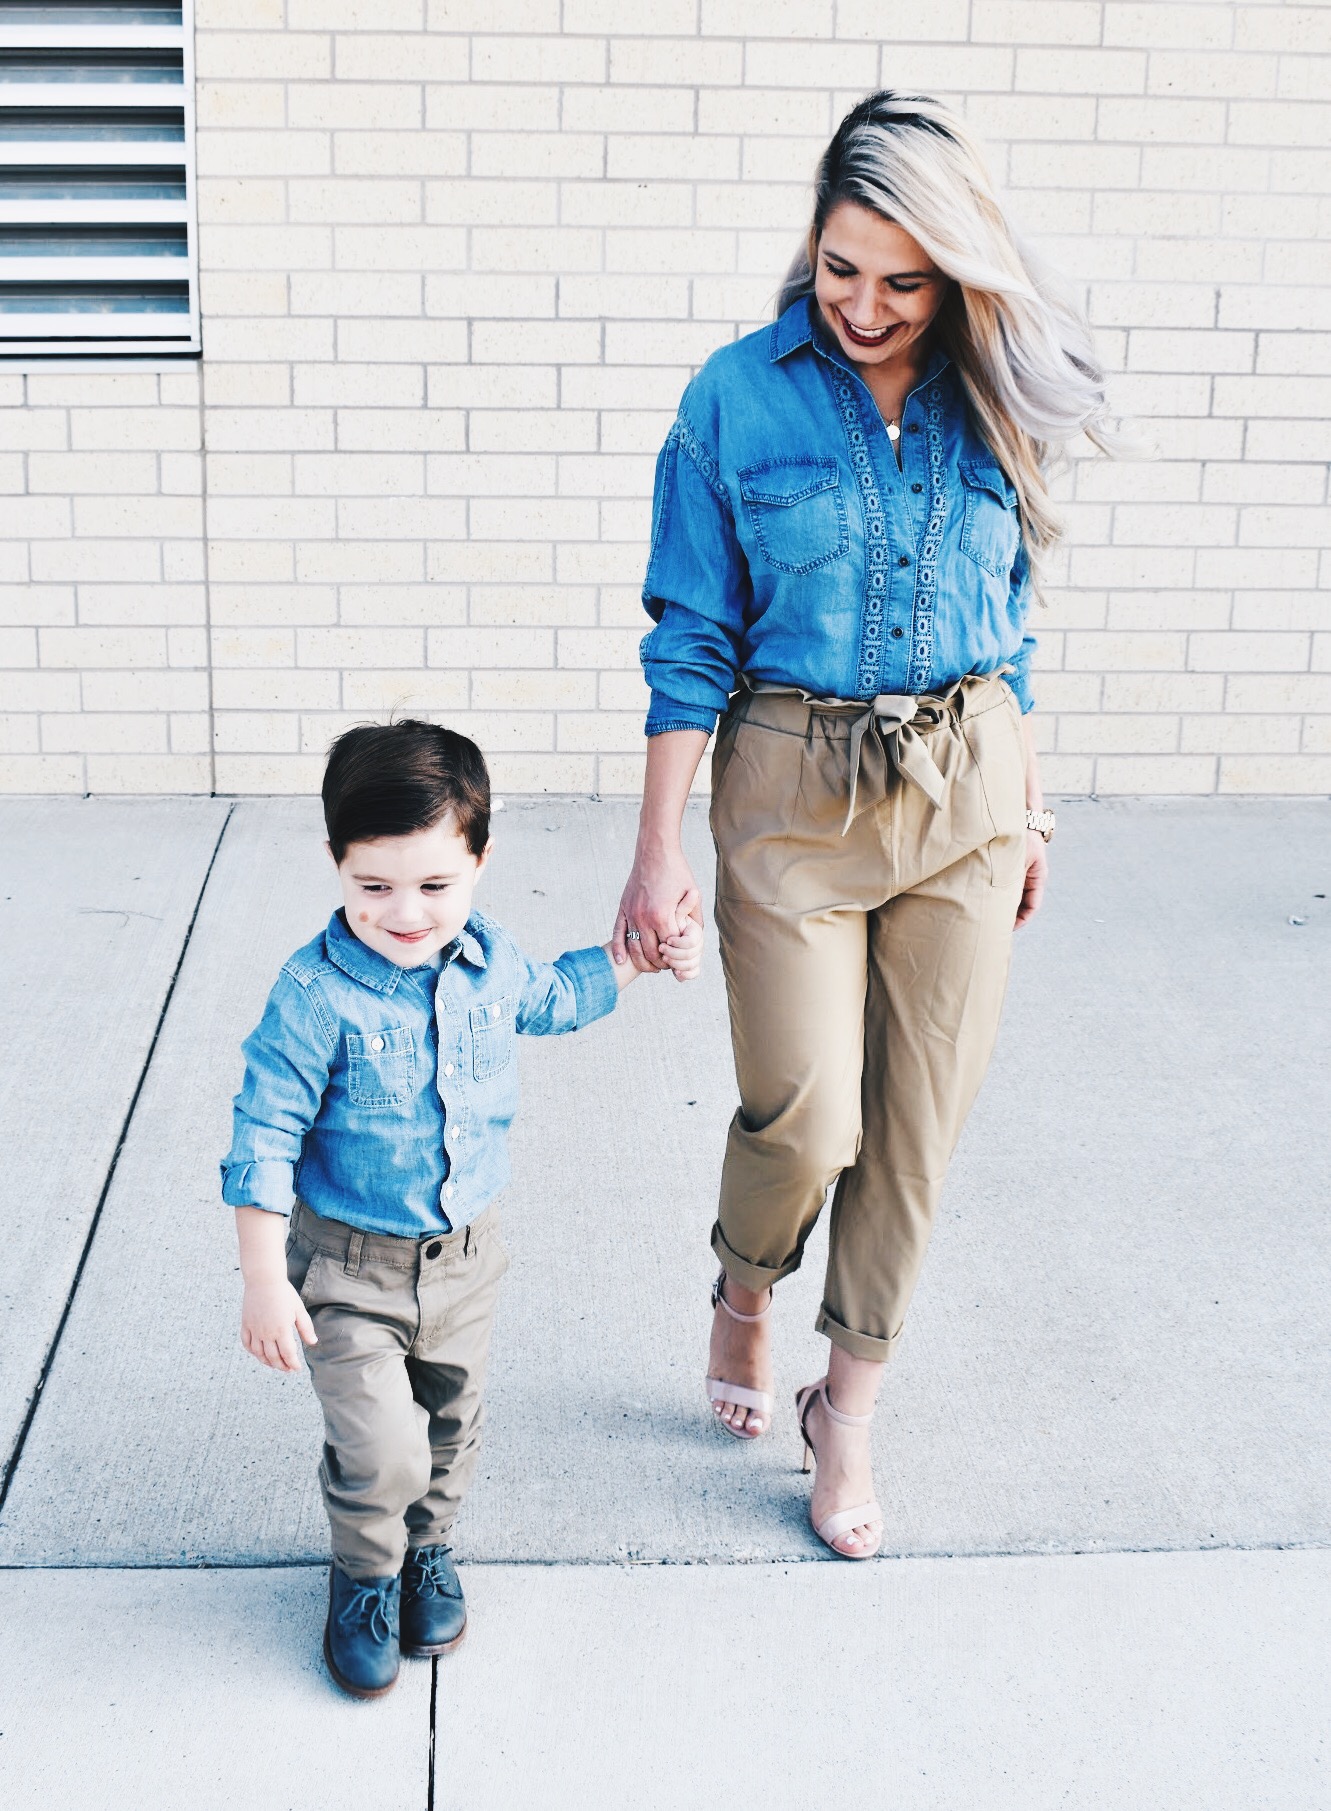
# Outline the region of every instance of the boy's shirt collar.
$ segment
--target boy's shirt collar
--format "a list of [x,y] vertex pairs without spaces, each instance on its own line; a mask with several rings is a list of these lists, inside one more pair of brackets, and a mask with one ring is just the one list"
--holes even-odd
[[[356,937],[347,925],[343,908],[338,908],[330,920],[324,938],[329,959],[352,979],[386,996],[393,993],[407,970],[371,948]],[[470,928],[470,917],[458,938],[442,950],[444,968],[454,959],[460,959],[482,970],[487,966],[483,946]]]

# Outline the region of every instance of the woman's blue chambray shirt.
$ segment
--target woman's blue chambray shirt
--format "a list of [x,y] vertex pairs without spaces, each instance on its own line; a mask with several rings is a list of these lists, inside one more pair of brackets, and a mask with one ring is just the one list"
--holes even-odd
[[498,924],[474,912],[439,966],[403,969],[355,938],[339,909],[324,931],[284,964],[259,1025],[244,1044],[245,1077],[234,1104],[233,1146],[221,1165],[224,1201],[289,1214],[296,1194],[317,1213],[368,1231],[410,1238],[460,1227],[478,1215],[509,1181],[507,1134],[519,1101],[514,1034],[549,1035],[579,1029],[614,1010],[618,989],[610,959],[601,947],[571,951],[552,964],[532,963]]
[[1023,634],[1030,579],[1013,489],[970,415],[959,376],[939,352],[903,407],[900,470],[885,425],[866,386],[840,354],[807,296],[791,305],[774,324],[717,350],[689,385],[657,463],[651,550],[642,599],[658,626],[643,639],[642,661],[652,695],[645,733],[695,727],[711,732],[740,674],[846,700],[937,691],[965,675],[1004,667],[1024,711],[1032,707],[1028,669],[1034,638]]

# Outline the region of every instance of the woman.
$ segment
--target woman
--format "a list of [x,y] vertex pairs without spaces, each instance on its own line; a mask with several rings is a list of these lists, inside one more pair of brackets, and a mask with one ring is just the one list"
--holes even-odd
[[660,968],[659,942],[701,906],[679,839],[683,803],[715,722],[711,820],[718,858],[716,910],[741,1103],[728,1136],[713,1247],[719,1259],[707,1390],[723,1428],[746,1439],[771,1423],[769,1319],[774,1284],[793,1270],[833,1182],[829,1262],[819,1328],[831,1342],[827,1375],[796,1398],[802,1434],[817,1463],[810,1516],[817,1535],[844,1558],[868,1558],[882,1542],[867,1433],[885,1363],[898,1341],[949,1160],[991,1054],[1007,978],[1012,930],[1040,907],[1053,815],[1043,810],[1035,751],[1023,714],[1032,706],[1025,618],[1034,575],[1058,532],[1043,471],[1051,456],[1080,431],[1107,448],[1102,379],[1083,320],[1036,275],[1009,228],[979,155],[960,122],[937,101],[882,92],[863,101],[842,122],[819,166],[808,246],[789,273],[774,326],[718,350],[688,387],[658,463],[645,603],[656,624],[642,651],[652,695],[640,836],[615,931],[617,958]]

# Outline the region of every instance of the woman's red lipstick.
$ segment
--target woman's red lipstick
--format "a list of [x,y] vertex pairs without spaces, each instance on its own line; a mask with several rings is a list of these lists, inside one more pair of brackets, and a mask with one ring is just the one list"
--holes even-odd
[[866,334],[851,323],[840,309],[837,309],[838,318],[847,337],[853,344],[871,349],[880,348],[889,343],[895,332],[903,323],[899,322],[889,324],[886,330],[877,330],[871,334]]

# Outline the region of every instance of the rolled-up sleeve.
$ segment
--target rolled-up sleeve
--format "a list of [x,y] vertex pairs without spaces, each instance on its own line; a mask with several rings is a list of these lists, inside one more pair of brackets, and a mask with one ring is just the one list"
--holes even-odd
[[249,1205],[289,1215],[294,1200],[295,1176],[305,1136],[319,1113],[337,1043],[336,1028],[319,1013],[307,990],[284,970],[270,994],[261,1023],[244,1043],[245,1075],[234,1102],[232,1147],[221,1163],[223,1201],[235,1206]]
[[642,666],[652,695],[646,725],[647,736],[681,728],[698,728],[710,733],[733,691],[751,588],[748,571],[736,534],[729,498],[714,455],[681,412],[658,458],[654,493],[652,545],[642,594],[644,606],[657,625],[641,643]]
[[580,1029],[615,1010],[619,991],[610,957],[600,945],[565,953],[552,964],[536,964],[517,951],[525,972],[516,1021],[517,1032],[527,1035],[556,1035]]

